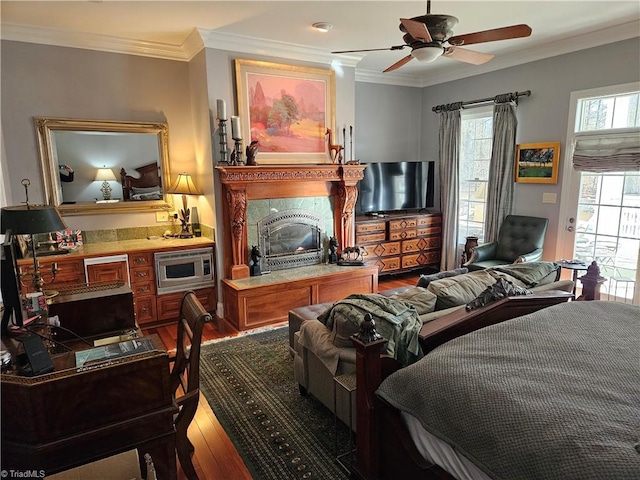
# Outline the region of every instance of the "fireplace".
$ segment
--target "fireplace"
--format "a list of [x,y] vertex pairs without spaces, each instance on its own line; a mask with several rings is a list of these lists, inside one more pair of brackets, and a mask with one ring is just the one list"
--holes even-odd
[[320,216],[311,211],[293,209],[273,213],[258,221],[259,248],[262,254],[260,267],[263,272],[285,269],[322,263],[324,255],[323,241],[324,223]]

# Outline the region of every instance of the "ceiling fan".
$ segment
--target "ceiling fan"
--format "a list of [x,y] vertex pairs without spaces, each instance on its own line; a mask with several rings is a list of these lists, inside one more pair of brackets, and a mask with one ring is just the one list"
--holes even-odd
[[530,36],[532,30],[528,25],[522,24],[454,36],[452,30],[458,22],[458,18],[444,14],[431,14],[431,1],[427,0],[427,15],[410,18],[400,18],[400,31],[405,32],[403,39],[405,43],[387,48],[383,48],[337,51],[330,52],[334,54],[389,50],[401,50],[407,47],[411,47],[411,53],[384,70],[385,73],[398,69],[414,58],[422,62],[427,63],[435,61],[438,57],[443,56],[475,65],[479,65],[490,61],[495,55],[475,51],[459,47],[468,45]]

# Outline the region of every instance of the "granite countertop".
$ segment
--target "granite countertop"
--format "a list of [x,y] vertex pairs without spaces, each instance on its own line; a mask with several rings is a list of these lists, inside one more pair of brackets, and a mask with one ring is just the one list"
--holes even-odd
[[[109,242],[102,242],[85,244],[67,253],[59,254],[54,254],[47,252],[37,253],[39,260],[50,259],[61,260],[65,258],[80,258],[113,254],[120,253],[131,253],[137,251],[151,250],[156,251],[177,248],[192,247],[196,248],[200,247],[209,246],[215,243],[211,239],[204,237],[182,238],[173,238],[153,237],[150,239],[140,239],[124,240]],[[32,255],[29,255],[25,260],[30,260]]]

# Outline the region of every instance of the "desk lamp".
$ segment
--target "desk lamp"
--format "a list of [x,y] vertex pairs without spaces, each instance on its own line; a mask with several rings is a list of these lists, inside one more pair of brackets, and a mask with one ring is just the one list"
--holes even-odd
[[23,205],[3,207],[1,210],[1,233],[5,233],[10,230],[13,234],[28,234],[30,237],[34,269],[33,278],[34,287],[37,292],[42,292],[44,282],[40,273],[39,263],[36,254],[36,243],[33,238],[33,234],[46,233],[67,229],[67,227],[60,215],[56,207],[45,205],[35,205],[29,204],[28,193],[28,187],[31,182],[27,179],[23,179],[21,183],[25,188],[26,203]]
[[112,189],[108,182],[111,181],[116,181],[116,178],[112,170],[104,166],[98,169],[94,180],[103,182],[100,190],[103,194],[103,200],[111,200],[111,195]]
[[200,195],[202,194],[195,186],[189,174],[185,173],[181,173],[174,184],[168,191],[168,193],[177,194],[182,194],[183,209],[180,212],[180,218],[182,226],[182,231],[177,235],[181,238],[190,238],[194,236],[189,230],[189,220],[190,212],[187,201],[187,195]]

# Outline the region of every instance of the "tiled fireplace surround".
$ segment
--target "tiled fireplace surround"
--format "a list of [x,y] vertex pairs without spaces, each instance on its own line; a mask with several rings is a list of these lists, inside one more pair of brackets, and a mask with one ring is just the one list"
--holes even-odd
[[354,208],[357,197],[357,182],[363,178],[364,165],[349,165],[328,164],[320,165],[226,166],[216,166],[223,189],[223,199],[226,203],[223,208],[223,239],[225,251],[224,277],[233,280],[249,277],[248,259],[251,246],[257,242],[256,223],[263,212],[268,212],[272,208],[278,209],[291,208],[306,208],[322,215],[327,215],[326,208],[332,208],[332,229],[329,220],[326,226],[326,231],[336,236],[341,246],[354,245]]

